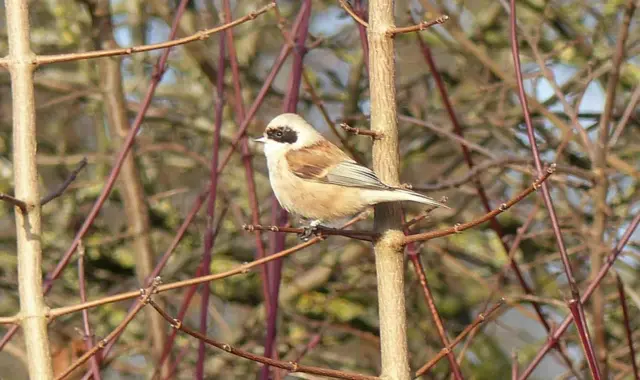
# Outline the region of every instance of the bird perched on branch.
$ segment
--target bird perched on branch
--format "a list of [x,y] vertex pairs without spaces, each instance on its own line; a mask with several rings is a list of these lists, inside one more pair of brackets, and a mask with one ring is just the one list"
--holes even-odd
[[449,207],[415,191],[388,185],[382,182],[372,170],[357,163],[339,148],[326,139],[299,115],[291,113],[285,113],[276,117],[268,124],[262,137],[254,140],[264,144],[264,152],[266,156],[271,186],[281,206],[290,213],[312,220],[310,227],[306,227],[302,238],[308,238],[319,225],[352,216],[372,205],[385,202],[410,201],[438,207]]

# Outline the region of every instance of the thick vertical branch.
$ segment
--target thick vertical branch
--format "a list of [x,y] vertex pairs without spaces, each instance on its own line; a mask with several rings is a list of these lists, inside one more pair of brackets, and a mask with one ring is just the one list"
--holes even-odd
[[[136,275],[140,286],[145,286],[145,280],[153,270],[155,257],[150,234],[150,223],[141,176],[132,155],[128,155],[124,160],[121,173],[120,190],[123,197],[124,209],[130,229],[133,234],[133,250],[135,257],[135,265]],[[118,151],[124,147],[124,140],[130,129],[125,96],[122,81],[121,58],[113,57],[100,60],[101,81],[100,85],[104,101],[104,113],[107,117],[107,124],[114,142]],[[94,25],[94,29],[97,34],[96,48],[111,49],[119,47],[114,39],[111,19],[110,2],[106,0],[98,0],[91,10]],[[147,321],[147,330],[152,342],[150,348],[156,360],[160,358],[165,341],[165,329],[166,325],[160,316],[148,308],[144,311]]]
[[[381,346],[382,378],[397,380],[408,380],[410,376],[408,360],[406,329],[406,316],[404,290],[404,272],[403,237],[400,204],[382,204],[375,207],[375,228],[383,235],[374,246],[376,260]],[[369,4],[369,26],[368,30],[369,50],[369,67],[371,110],[371,130],[384,136],[373,143],[373,168],[383,182],[393,185],[399,184],[399,165],[395,78],[394,41],[385,33],[394,27],[394,2],[390,0],[371,0]]]
[[41,212],[36,161],[37,142],[36,137],[36,121],[33,76],[35,54],[31,50],[29,36],[29,17],[27,3],[21,0],[5,0],[9,49],[9,69],[11,77],[13,130],[13,149],[15,192],[15,197],[23,202],[26,206],[24,211],[18,207],[14,207],[16,226],[17,252],[19,283],[20,313],[29,363],[28,370],[31,379],[51,379],[53,376],[46,324],[46,308],[42,291],[41,254]]

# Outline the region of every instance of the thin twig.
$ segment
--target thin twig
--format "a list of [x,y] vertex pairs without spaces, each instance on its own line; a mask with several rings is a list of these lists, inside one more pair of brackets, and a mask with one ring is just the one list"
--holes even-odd
[[549,178],[554,171],[555,165],[552,164],[546,171],[542,177],[537,180],[529,187],[507,202],[502,204],[497,208],[479,218],[469,222],[461,224],[457,224],[452,227],[444,229],[406,236],[404,240],[404,244],[408,244],[413,242],[430,240],[436,238],[462,232],[463,231],[490,220],[494,218],[499,214],[507,210],[533,192],[540,188],[544,181]]
[[386,32],[387,37],[393,37],[398,34],[415,32],[424,30],[436,25],[442,24],[448,20],[449,20],[449,16],[443,15],[431,21],[423,21],[415,25],[404,27],[396,27]]
[[289,362],[273,359],[263,356],[257,355],[241,349],[236,348],[228,344],[222,343],[207,336],[199,332],[186,327],[180,319],[172,318],[151,299],[147,302],[175,329],[181,331],[197,339],[224,351],[236,356],[267,365],[287,370],[293,372],[307,373],[341,379],[360,380],[377,380],[378,377],[357,374],[311,366],[301,365],[296,362]]
[[[190,36],[155,44],[125,48],[121,48],[78,53],[47,55],[38,56],[33,59],[33,65],[39,65],[97,58],[118,56],[169,48],[200,40],[204,40],[219,32],[254,19],[275,7],[275,1],[264,6],[259,9],[229,23],[213,28],[200,31]],[[0,59],[0,65],[6,66],[7,59]]]
[[[317,231],[319,236],[342,236],[359,240],[373,241],[379,237],[378,233],[371,231],[345,230],[325,227],[323,226],[318,226]],[[273,225],[267,226],[250,224],[250,225],[245,224],[241,227],[247,231],[251,232],[256,231],[267,231],[279,233],[288,233],[301,234],[305,232],[304,228],[281,227]]]
[[[240,274],[247,273],[253,268],[274,260],[287,256],[322,241],[325,238],[319,237],[314,237],[308,241],[264,258],[242,265],[230,270],[205,276],[201,276],[168,284],[160,285],[157,290],[158,293],[190,286],[221,279]],[[134,298],[138,296],[140,292],[134,291],[130,291],[84,303],[51,309],[47,316],[50,318],[56,318],[60,316],[79,311],[83,309],[90,308],[106,304]]]
[[[637,214],[631,222],[618,243],[609,256],[605,260],[603,265],[597,275],[580,297],[580,303],[585,304],[610,269],[640,223],[640,214]],[[545,355],[558,341],[562,335],[573,321],[573,315],[569,314],[559,326],[554,331],[547,341],[538,352],[533,360],[520,376],[520,380],[527,379],[535,369]]]
[[[84,245],[81,242],[78,246],[78,266],[79,290],[81,302],[87,302],[86,292],[85,265],[84,267],[85,251]],[[91,351],[94,346],[94,342],[89,321],[88,310],[82,310],[83,328],[84,329],[83,338],[85,340],[86,350]],[[90,368],[90,372],[93,376],[94,380],[99,380],[101,379],[99,367],[99,363],[97,355],[91,356]]]
[[356,135],[363,135],[368,136],[374,139],[375,140],[383,138],[383,136],[381,133],[370,130],[363,129],[352,127],[345,123],[340,123],[340,127],[347,132]]
[[55,190],[44,197],[40,200],[41,206],[43,206],[48,203],[52,200],[62,195],[69,185],[75,180],[77,176],[86,166],[88,162],[85,156],[78,165],[76,169],[74,169],[67,179]]
[[133,313],[129,314],[114,330],[103,339],[98,342],[92,349],[86,352],[64,371],[56,377],[56,380],[62,380],[77,368],[88,360],[98,352],[105,347],[108,342],[116,338],[123,331],[136,315],[150,300],[151,295],[155,293],[160,283],[160,278],[158,277],[150,287],[142,288],[137,292],[140,298],[133,310]]
[[578,306],[579,301],[575,299],[569,301],[568,305],[576,325],[581,343],[590,369],[592,378],[595,380],[600,380],[601,377],[596,357],[591,340],[589,335],[588,326],[584,324],[585,318],[579,315],[581,312]]
[[504,304],[504,300],[501,300],[484,313],[480,313],[473,322],[469,325],[446,347],[441,350],[436,356],[431,359],[417,371],[415,377],[419,377],[427,372],[440,360],[468,335],[473,330],[488,319],[498,308]]
[[[507,156],[490,160],[486,160],[474,166],[466,173],[461,177],[430,184],[424,184],[412,187],[413,189],[421,191],[433,191],[447,189],[460,186],[474,180],[483,172],[493,167],[503,167],[512,164],[533,164],[533,160],[529,158],[523,157]],[[578,176],[593,184],[596,180],[596,176],[590,171],[571,166],[561,165],[557,165],[555,170],[559,173],[564,173]]]
[[[438,311],[426,277],[425,270],[420,258],[416,244],[409,244],[407,247],[408,256],[411,261],[422,288],[424,297],[433,319],[440,339],[444,347],[449,346],[449,339],[441,318]],[[458,380],[462,380],[463,378],[460,367],[452,350],[448,350],[447,355],[450,369],[453,374],[454,379]],[[405,235],[409,232],[405,227]]]
[[627,341],[629,348],[629,353],[633,371],[634,378],[636,379],[640,378],[640,373],[637,366],[633,341],[631,325],[625,294],[624,285],[618,273],[615,273],[616,280],[618,292],[619,297],[621,305],[626,336]]
[[10,195],[2,193],[0,193],[0,200],[4,201],[11,204],[16,207],[20,208],[20,210],[24,213],[28,212],[27,211],[27,207],[26,203]]
[[366,28],[368,28],[368,23],[359,16],[358,16],[350,5],[346,0],[338,0],[341,6],[357,23]]

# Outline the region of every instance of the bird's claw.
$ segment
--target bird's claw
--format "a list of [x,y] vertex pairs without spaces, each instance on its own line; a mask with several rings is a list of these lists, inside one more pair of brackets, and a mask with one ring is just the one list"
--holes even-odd
[[311,226],[306,226],[302,228],[303,232],[298,235],[300,239],[306,242],[310,239],[312,235],[316,235],[319,233],[319,229],[318,225],[309,225]]

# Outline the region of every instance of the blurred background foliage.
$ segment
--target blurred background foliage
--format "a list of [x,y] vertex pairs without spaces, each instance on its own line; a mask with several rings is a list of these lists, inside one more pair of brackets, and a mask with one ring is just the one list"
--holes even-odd
[[[541,105],[530,107],[543,160],[558,163],[558,172],[549,183],[579,285],[584,290],[591,269],[589,249],[600,243],[593,231],[595,167],[556,91],[563,93],[592,142],[596,141],[625,1],[525,1],[518,1],[521,55],[528,94]],[[419,33],[431,50],[467,139],[484,149],[471,149],[476,163],[498,162],[474,177],[485,187],[493,208],[531,184],[535,177],[521,109],[514,87],[507,12],[499,1],[438,1],[397,0],[397,25],[440,16],[428,10],[435,6],[451,17],[448,23]],[[132,151],[148,210],[155,265],[200,192],[207,186],[212,144],[219,37],[175,48]],[[318,333],[321,341],[304,356],[303,363],[374,374],[379,370],[375,263],[369,244],[336,236],[285,259],[276,351],[281,359],[292,360]],[[99,60],[52,64],[39,68],[35,75],[38,127],[40,185],[43,196],[64,180],[84,156],[90,163],[64,195],[43,208],[43,272],[52,270],[70,243],[100,191],[119,149],[104,108]],[[511,271],[498,283],[496,275],[508,261],[497,236],[486,224],[464,233],[431,241],[419,248],[430,286],[450,337],[457,335],[489,303],[506,296],[509,302],[467,345],[456,349],[468,379],[506,378],[511,370],[511,351],[518,350],[521,365],[528,363],[547,336]],[[333,141],[340,143],[319,110],[320,103],[336,123],[346,119],[352,126],[367,128],[368,82],[358,27],[336,1],[313,1],[309,44],[321,39],[305,57],[304,70],[321,103],[314,100],[304,82],[297,111]],[[452,125],[414,34],[396,36],[398,114],[427,122],[427,127],[400,119],[401,179],[416,186],[443,184],[469,173],[458,143],[451,137]],[[632,18],[612,116],[614,127],[626,118],[617,139],[610,144],[606,173],[609,179],[603,254],[613,245],[633,216],[640,211],[638,185],[640,162],[640,124],[637,103],[640,74],[638,16]],[[531,211],[536,214],[515,257],[549,319],[557,322],[569,312],[564,305],[570,295],[541,195],[535,193],[499,218],[509,245]],[[85,239],[87,284],[90,299],[138,288],[134,235],[125,212],[121,185],[117,185]],[[261,354],[266,323],[258,270],[211,283],[209,336]],[[217,209],[222,218],[209,270],[218,273],[254,259],[255,241],[241,226],[251,220],[244,169],[238,152],[221,176]],[[86,2],[69,0],[30,0],[33,49],[39,54],[70,53],[96,49],[97,34]],[[251,104],[284,42],[274,11],[233,29],[245,104]],[[172,1],[112,0],[114,38],[121,47],[166,41],[175,5]],[[146,320],[141,314],[130,324],[105,365],[104,379],[147,378],[155,370]],[[412,368],[417,368],[442,348],[413,269],[408,265],[406,291]],[[612,379],[632,379],[620,304],[612,275],[604,279],[607,361]],[[472,180],[428,193],[436,199],[446,195],[452,211],[436,211],[415,226],[422,231],[468,221],[485,213]],[[18,308],[13,207],[0,205],[0,315],[12,315]],[[164,283],[193,277],[202,257],[206,215],[202,209],[162,273]],[[160,50],[122,58],[121,67],[129,117],[135,116]],[[11,90],[8,72],[0,72],[0,192],[12,194]],[[640,343],[639,244],[634,238],[614,267],[626,285],[636,346]],[[59,318],[49,325],[57,363],[77,355],[77,341],[82,342],[80,313]],[[281,112],[291,67],[291,56],[279,73],[249,129],[249,135],[259,136],[268,121]],[[253,378],[260,366],[209,347],[206,366],[207,378]],[[191,2],[178,30],[181,37],[221,23],[221,1],[198,0]],[[272,195],[260,147],[251,145],[262,224],[270,224]],[[79,302],[77,269],[71,263],[46,299],[51,308]],[[89,310],[96,337],[103,337],[121,321],[131,303],[121,302]],[[0,373],[15,373],[13,379],[26,378],[23,346],[18,336],[0,354]],[[186,348],[174,378],[192,379],[198,341],[179,334],[172,358]],[[236,131],[231,74],[227,69],[221,151],[225,153]],[[533,376],[541,379],[570,377],[558,355],[550,353]],[[588,378],[577,333],[571,328],[564,337],[576,368]],[[369,164],[371,143],[367,137],[347,135],[337,128],[343,139]],[[186,290],[160,295],[170,315],[176,315]],[[277,2],[289,29],[300,5],[295,0]],[[234,19],[255,10],[263,2],[232,0]],[[199,295],[192,302],[184,323],[198,327]],[[444,359],[426,378],[443,379],[449,371]],[[5,14],[1,15],[0,55],[7,54]],[[408,220],[421,211],[407,204]],[[357,228],[372,228],[371,216]],[[287,246],[296,245],[297,237],[287,236]],[[518,158],[505,163],[497,161],[505,157]],[[547,79],[539,64],[546,63]],[[549,78],[558,81],[555,91]]]

